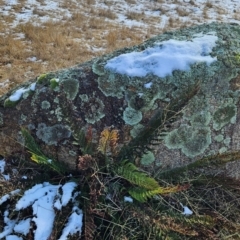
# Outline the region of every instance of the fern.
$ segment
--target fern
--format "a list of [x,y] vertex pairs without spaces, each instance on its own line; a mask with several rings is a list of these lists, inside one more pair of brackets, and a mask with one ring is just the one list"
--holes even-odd
[[234,152],[227,152],[220,154],[211,155],[206,157],[204,157],[194,162],[189,164],[186,166],[181,167],[168,170],[167,170],[163,172],[158,175],[159,178],[167,178],[171,177],[177,179],[183,175],[185,173],[189,171],[193,171],[197,170],[202,169],[205,167],[211,167],[215,166],[218,167],[225,164],[229,162],[235,161],[240,159],[240,152],[238,151]]
[[145,188],[135,187],[131,189],[128,191],[131,196],[135,199],[140,202],[144,202],[156,195],[159,194],[166,194],[173,193],[179,191],[180,188],[177,186],[173,187],[169,187],[163,188],[165,187],[159,187],[155,189],[151,190]]
[[142,187],[146,189],[153,190],[159,187],[159,186],[158,182],[154,179],[148,176],[147,175],[146,173],[139,171],[137,167],[132,163],[125,160],[120,165],[116,167],[116,172],[117,174],[131,183],[136,185],[140,187]]
[[160,187],[158,183],[154,178],[150,177],[145,173],[139,170],[138,169],[134,164],[126,160],[119,165],[115,168],[116,173],[121,177],[125,179],[130,183],[136,185],[137,187],[130,188],[128,191],[131,196],[140,202],[144,202],[148,200],[147,199],[152,197],[158,194],[167,194],[179,191],[185,190],[187,186]]

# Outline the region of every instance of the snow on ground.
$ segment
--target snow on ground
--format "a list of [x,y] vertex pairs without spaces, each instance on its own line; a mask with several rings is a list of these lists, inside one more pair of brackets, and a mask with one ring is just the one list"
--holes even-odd
[[[21,198],[17,202],[13,211],[21,213],[20,212],[28,207],[32,208],[33,214],[32,216],[24,219],[19,219],[19,213],[15,218],[9,217],[11,213],[7,206],[3,216],[4,227],[2,232],[0,232],[0,239],[6,238],[10,240],[23,239],[16,234],[27,236],[34,222],[37,229],[33,231],[35,240],[47,240],[50,236],[52,232],[56,214],[55,213],[56,210],[60,211],[64,207],[70,202],[73,204],[72,211],[62,231],[62,234],[59,239],[67,239],[67,235],[72,235],[77,233],[81,235],[83,215],[82,210],[77,205],[76,197],[81,193],[79,192],[73,193],[78,185],[74,182],[68,182],[63,185],[54,185],[46,182],[34,185],[31,189],[25,191]],[[0,206],[15,196],[21,194],[21,189],[17,189],[5,195],[0,197]],[[0,160],[1,174],[4,172],[5,160]]]

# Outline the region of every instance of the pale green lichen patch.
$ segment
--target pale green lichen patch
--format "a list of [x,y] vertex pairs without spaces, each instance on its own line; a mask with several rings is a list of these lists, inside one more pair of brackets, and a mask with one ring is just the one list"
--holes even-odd
[[40,139],[48,145],[57,145],[59,142],[68,138],[71,136],[71,131],[64,126],[65,125],[57,124],[50,127],[49,127],[45,125],[47,124],[43,123],[38,124],[36,135]]
[[131,126],[134,125],[138,124],[142,119],[142,115],[141,111],[138,111],[130,107],[128,107],[124,110],[123,115],[123,120],[124,120],[126,124],[131,125]]
[[41,104],[41,108],[45,110],[50,108],[51,106],[50,102],[45,100],[45,102],[44,100]]
[[230,123],[234,123],[236,121],[236,117],[237,109],[235,105],[233,104],[228,104],[230,105],[223,106],[218,108],[213,115],[213,127],[215,130],[219,130],[226,125]]
[[140,132],[144,129],[144,126],[141,124],[136,124],[138,125],[134,125],[134,126],[130,131],[130,133],[133,138],[137,137]]
[[69,78],[70,79],[64,79],[60,82],[60,86],[62,86],[65,93],[68,99],[73,100],[74,100],[78,93],[79,89],[79,82],[78,80]]
[[231,139],[232,138],[228,137],[226,138],[225,138],[223,142],[224,142],[224,144],[228,147],[231,141]]
[[215,135],[214,140],[217,142],[222,142],[224,138],[225,137],[221,134],[220,134],[216,136]]
[[210,128],[207,127],[203,128],[194,128],[190,126],[184,125],[183,125],[169,133],[165,138],[165,145],[170,149],[181,149],[184,154],[189,157],[194,157],[198,155],[203,153],[211,143],[211,132]]
[[155,158],[154,154],[150,151],[149,151],[141,157],[140,162],[142,165],[148,165],[152,164],[155,160]]
[[94,92],[92,96],[80,95],[79,97],[81,100],[81,104],[80,102],[81,108],[82,109],[84,109],[84,117],[87,123],[93,124],[97,122],[105,116],[104,109],[104,104],[101,99],[97,98],[95,95],[95,93]]

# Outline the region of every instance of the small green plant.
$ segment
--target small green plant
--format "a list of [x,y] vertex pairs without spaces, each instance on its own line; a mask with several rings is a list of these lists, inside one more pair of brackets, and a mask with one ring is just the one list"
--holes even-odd
[[58,174],[63,175],[66,170],[65,166],[63,166],[63,164],[52,159],[44,155],[36,142],[29,132],[29,131],[23,128],[22,127],[21,132],[24,138],[26,148],[28,149],[30,154],[31,154],[31,160],[40,165],[45,166],[57,172]]

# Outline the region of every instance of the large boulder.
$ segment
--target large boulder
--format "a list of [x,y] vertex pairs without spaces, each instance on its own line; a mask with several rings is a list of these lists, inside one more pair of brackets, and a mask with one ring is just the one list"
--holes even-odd
[[[81,129],[86,135],[91,131],[92,142],[97,144],[101,133],[106,127],[119,130],[119,146],[126,144],[137,136],[142,129],[149,124],[150,119],[158,114],[161,109],[166,109],[172,101],[181,99],[181,96],[191,90],[193,86],[197,86],[197,91],[188,100],[185,106],[180,109],[175,121],[166,121],[159,145],[153,147],[140,159],[139,164],[153,169],[157,167],[161,168],[182,166],[206,156],[240,150],[240,107],[239,102],[240,90],[240,26],[235,24],[212,23],[164,33],[137,46],[122,49],[101,57],[71,68],[40,75],[35,79],[25,83],[1,97],[0,105],[0,154],[7,156],[23,153],[23,138],[21,134],[21,127],[29,130],[45,154],[68,163],[70,167],[75,168],[78,157],[81,152],[73,142]],[[229,176],[238,177],[238,171],[230,172],[230,162],[227,169]]]

